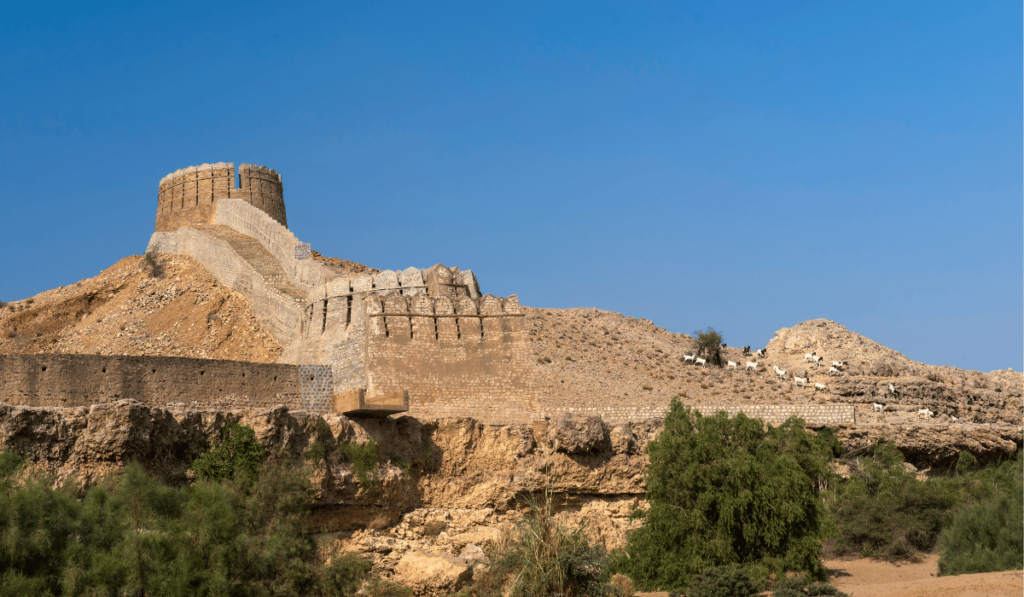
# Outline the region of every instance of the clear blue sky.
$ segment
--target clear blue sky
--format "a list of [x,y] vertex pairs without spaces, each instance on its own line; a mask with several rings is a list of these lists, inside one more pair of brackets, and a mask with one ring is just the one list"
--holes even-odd
[[764,346],[777,329],[824,316],[923,362],[986,370],[1024,365],[1024,201],[1022,197],[1022,7],[1020,2],[928,2],[573,3],[169,3],[8,4],[0,30],[0,299],[13,300],[94,275],[121,257],[142,253],[153,228],[158,180],[177,168],[214,161],[261,163],[282,172],[290,228],[319,251],[384,269],[443,264],[476,270],[485,293],[512,294],[531,307],[596,307],[647,319],[678,333],[714,325],[730,344]]

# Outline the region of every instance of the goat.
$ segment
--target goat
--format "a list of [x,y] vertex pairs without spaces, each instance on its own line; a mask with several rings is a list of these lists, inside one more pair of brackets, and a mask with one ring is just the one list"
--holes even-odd
[[899,394],[895,388],[893,384],[890,383],[888,386],[888,391],[889,395],[894,396],[898,396]]
[[934,413],[926,408],[917,411],[918,415],[925,419],[934,417]]
[[763,358],[767,356],[767,348],[763,348],[756,352],[756,356]]
[[744,356],[749,356],[751,353],[750,346],[748,345],[743,347],[742,354]]
[[748,361],[745,363],[746,369],[751,369],[755,371],[756,373],[756,369],[759,365],[760,364],[757,362],[752,362]]
[[780,378],[784,380],[786,377],[787,372],[788,374],[788,370],[781,370],[776,368],[776,373]]
[[695,361],[695,365],[699,365],[704,368],[706,368],[706,359],[702,358],[696,358]]
[[957,422],[958,418],[954,416],[950,415],[952,422]]
[[828,373],[830,376],[834,374],[838,374],[837,375],[841,373],[836,367],[833,366],[829,368]]
[[811,352],[813,353],[805,353],[804,356],[804,361],[807,362],[812,362],[816,354],[816,352]]
[[874,403],[873,404],[874,411],[879,412],[883,412],[885,408],[884,404]]
[[845,367],[846,363],[845,361],[832,361],[832,366],[838,368],[840,368]]
[[817,366],[821,366],[822,357],[818,356],[812,356],[812,360],[815,364]]
[[794,383],[799,384],[803,386],[806,386],[807,380],[807,378],[803,378],[794,376]]
[[727,366],[735,369],[738,365],[738,363],[731,361],[727,361]]
[[685,355],[684,353],[684,363],[687,361],[694,361],[695,357],[696,357],[696,353],[695,353],[691,355]]
[[826,385],[824,384],[819,383],[815,383],[815,391],[826,391],[827,389]]

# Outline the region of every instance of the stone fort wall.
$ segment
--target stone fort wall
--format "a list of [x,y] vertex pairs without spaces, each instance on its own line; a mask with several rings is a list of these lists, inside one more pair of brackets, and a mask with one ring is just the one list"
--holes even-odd
[[15,405],[55,407],[75,407],[126,399],[132,399],[154,406],[164,407],[174,404],[197,405],[228,409],[285,406],[297,410],[309,410],[323,414],[331,413],[330,368],[171,357],[83,355],[76,354],[0,354],[0,402]]
[[158,205],[155,230],[159,232],[170,232],[183,226],[209,224],[214,222],[216,200],[232,198],[240,199],[256,207],[281,224],[287,226],[281,175],[263,166],[242,164],[238,172],[238,187],[235,186],[235,169],[233,163],[219,163],[188,167],[167,175],[160,181],[158,189]]

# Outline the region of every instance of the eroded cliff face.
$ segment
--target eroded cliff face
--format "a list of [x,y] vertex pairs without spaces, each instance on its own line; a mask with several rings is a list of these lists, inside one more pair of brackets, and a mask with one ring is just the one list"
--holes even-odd
[[[632,509],[644,506],[645,445],[661,431],[659,420],[609,426],[597,418],[566,416],[539,426],[485,426],[471,419],[418,420],[411,417],[357,420],[278,408],[226,412],[153,408],[127,400],[84,408],[45,408],[0,406],[0,449],[14,450],[57,479],[74,478],[85,484],[119,471],[130,461],[139,461],[149,472],[172,484],[188,483],[190,462],[210,446],[228,420],[251,426],[268,453],[304,458],[318,442],[327,456],[310,465],[316,493],[311,528],[335,535],[342,548],[361,551],[373,560],[382,574],[391,574],[403,559],[431,554],[454,557],[499,535],[502,528],[517,521],[530,497],[550,492],[569,525],[586,524],[589,534],[610,549],[622,543]],[[918,468],[940,468],[954,462],[960,450],[970,450],[981,462],[1012,454],[1021,447],[1021,426],[922,423],[915,425],[871,424],[837,430],[846,450],[860,450],[884,438],[894,442]],[[374,439],[380,455],[372,486],[362,487],[353,466],[336,450],[340,443],[365,444]],[[453,559],[443,561],[461,575]]]

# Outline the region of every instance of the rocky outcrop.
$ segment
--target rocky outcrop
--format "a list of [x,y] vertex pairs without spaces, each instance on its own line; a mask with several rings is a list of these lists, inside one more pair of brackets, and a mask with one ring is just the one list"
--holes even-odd
[[[413,418],[351,419],[341,416],[324,417],[281,408],[223,412],[154,408],[127,400],[81,408],[0,407],[0,449],[16,451],[29,459],[33,466],[59,478],[91,483],[134,460],[170,484],[187,483],[191,461],[209,447],[228,420],[251,426],[268,453],[307,460],[312,449],[320,459],[310,464],[315,493],[311,528],[321,531],[340,531],[339,548],[365,553],[385,576],[420,567],[425,557],[436,564],[434,573],[402,580],[417,585],[420,594],[443,594],[462,583],[467,570],[480,560],[469,547],[493,540],[518,521],[530,503],[547,493],[566,524],[584,526],[590,536],[610,549],[622,544],[624,533],[635,523],[627,517],[635,508],[644,507],[646,444],[660,432],[661,422],[653,420],[610,426],[598,419],[568,415],[534,427],[520,425],[488,426],[463,418],[422,421]],[[909,422],[902,424],[875,422],[837,430],[846,451],[854,454],[883,439],[893,441],[917,468],[940,471],[966,449],[982,462],[1013,454],[1023,442],[1020,425]],[[379,449],[378,465],[365,484],[337,447],[342,444],[366,445],[372,440]]]

